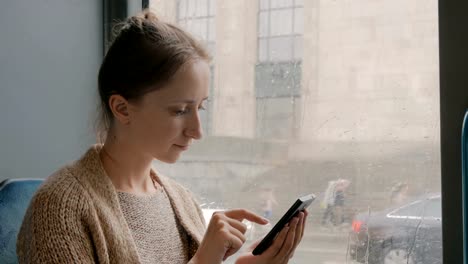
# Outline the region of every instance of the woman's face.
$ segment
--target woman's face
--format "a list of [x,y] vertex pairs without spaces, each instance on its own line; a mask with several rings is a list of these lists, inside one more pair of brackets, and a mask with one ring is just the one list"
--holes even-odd
[[146,94],[142,99],[134,103],[129,102],[128,108],[130,121],[127,126],[128,130],[126,134],[135,146],[147,154],[163,162],[172,163],[178,159],[182,152],[188,149],[192,143],[194,139],[201,139],[203,131],[201,125],[199,111],[204,109],[204,104],[208,97],[209,83],[209,66],[207,62],[200,60],[185,64],[175,75],[170,82],[163,88]]

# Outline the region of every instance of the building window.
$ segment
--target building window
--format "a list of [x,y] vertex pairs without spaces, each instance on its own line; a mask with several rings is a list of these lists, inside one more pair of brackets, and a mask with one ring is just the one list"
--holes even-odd
[[[205,44],[208,48],[208,50],[213,57],[215,56],[215,0],[177,0],[177,24],[188,31]],[[203,128],[206,134],[211,135],[211,125],[213,102],[214,80],[213,81],[214,71],[214,67],[213,63],[210,67],[211,72],[210,91],[206,111],[201,112],[200,116]]]
[[302,37],[304,29],[303,5],[303,1],[295,0],[260,0],[258,20],[258,61],[261,62],[283,61],[287,62],[301,60],[302,56]]
[[256,133],[258,137],[270,139],[287,139],[296,137],[296,124],[299,116],[300,110],[298,103],[301,92],[300,88],[301,84],[301,66],[300,62],[292,62],[290,63],[259,63],[256,67],[256,77],[255,81],[256,89],[256,125]]
[[212,55],[214,56],[215,36],[215,0],[178,0],[177,5],[177,21],[179,25],[190,32],[198,38],[204,41],[208,47]]
[[256,84],[257,118],[257,136],[270,139],[286,139],[295,137],[296,120],[299,114],[296,100],[300,97],[302,46],[304,26],[303,17],[303,1],[295,0],[260,0],[258,16],[258,47],[255,86]]

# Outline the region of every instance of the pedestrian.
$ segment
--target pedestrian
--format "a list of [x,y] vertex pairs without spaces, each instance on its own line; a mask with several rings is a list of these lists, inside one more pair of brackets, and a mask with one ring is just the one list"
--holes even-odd
[[344,211],[346,195],[345,194],[346,189],[350,186],[350,181],[345,179],[339,179],[336,184],[335,188],[335,192],[334,197],[335,195],[334,204],[334,221],[335,227],[344,223]]
[[335,190],[337,181],[329,181],[327,187],[325,191],[324,196],[321,202],[321,206],[324,210],[321,223],[324,226],[328,224],[329,223],[333,223],[334,221],[334,217],[335,195]]
[[404,204],[408,197],[408,194],[409,186],[407,183],[403,182],[397,182],[392,188],[390,197],[390,201],[392,206],[398,206]]
[[273,212],[273,207],[278,205],[278,203],[275,197],[273,188],[268,187],[261,190],[260,195],[261,204],[260,205],[262,213],[264,218],[271,220],[271,219]]

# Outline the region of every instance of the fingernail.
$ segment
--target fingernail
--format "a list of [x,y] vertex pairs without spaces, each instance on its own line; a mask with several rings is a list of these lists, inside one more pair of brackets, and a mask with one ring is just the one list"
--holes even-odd
[[263,221],[267,223],[269,223],[269,220],[265,218],[263,218]]

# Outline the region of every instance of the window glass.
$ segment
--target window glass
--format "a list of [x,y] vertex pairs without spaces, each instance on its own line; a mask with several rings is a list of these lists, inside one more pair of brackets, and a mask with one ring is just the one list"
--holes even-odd
[[178,16],[181,17],[186,17],[187,15],[187,0],[181,0],[179,1],[178,2]]
[[294,44],[293,49],[294,55],[293,60],[300,61],[303,55],[303,38],[301,37],[294,37]]
[[268,39],[259,39],[258,42],[258,55],[259,61],[266,61],[268,58],[268,53],[267,55],[268,47]]
[[289,7],[293,5],[293,1],[289,0],[270,0],[271,9],[272,8],[278,8]]
[[214,18],[210,18],[208,22],[208,42],[215,42],[215,20]]
[[[208,52],[214,57],[216,56],[216,50],[215,43],[213,42],[208,42],[207,45]],[[214,84],[214,82],[209,85],[213,86]],[[211,110],[206,110],[209,111]]]
[[[286,97],[277,97],[275,98],[263,98],[257,100],[257,119],[259,124],[257,127],[257,135],[264,138],[287,139],[292,137],[293,130],[292,129],[294,121],[294,98]],[[284,124],[280,126],[276,125],[279,123]]]
[[[258,13],[258,33],[259,41],[266,40],[267,45],[259,46],[258,59],[260,62],[271,61],[285,61],[300,60],[300,57],[294,58],[296,44],[295,46],[293,43],[293,37],[302,35],[303,29],[303,12],[302,8],[295,8],[294,0],[284,0],[280,1],[275,1],[270,9],[261,9]],[[268,54],[267,57],[260,57],[260,54]],[[285,47],[283,54],[279,54],[278,49],[282,51]],[[266,51],[261,49],[267,49]],[[299,54],[302,52],[296,52]]]
[[176,2],[177,6],[176,18],[179,25],[188,30],[198,38],[206,42],[215,42],[214,18],[215,2],[214,0],[179,0]]
[[196,16],[197,4],[197,0],[185,0],[187,3],[187,14],[186,12],[187,17],[194,17]]
[[260,4],[259,8],[262,10],[270,8],[269,7],[269,1],[271,0],[260,0]]
[[[295,95],[292,101],[299,100],[301,93],[300,85],[301,79],[292,76],[298,76],[297,72],[301,72],[302,49],[303,13],[297,6],[293,0],[284,0],[280,1],[272,1],[270,9],[262,10],[258,13],[259,20],[258,31],[259,29],[258,38],[259,45],[258,56],[258,64],[256,67],[256,84],[257,106],[265,103],[264,95],[274,98],[281,98],[284,96]],[[270,118],[262,115],[265,112],[260,112],[261,107],[257,107],[257,112],[256,135],[264,137],[268,139],[273,139],[277,136],[282,139],[290,139],[296,135],[294,127],[297,126],[297,117],[283,123],[281,129],[274,129],[279,125]],[[292,108],[281,108],[277,111],[282,111],[282,115],[298,117],[301,113],[293,111],[292,116],[290,110],[298,107],[291,104]]]
[[[285,62],[283,63],[276,63],[270,64],[264,63],[256,65],[256,80],[255,84],[256,88],[256,99],[268,97],[299,97],[301,93],[301,77],[302,79],[301,64],[298,62]],[[269,80],[267,83],[264,79]]]
[[401,208],[390,214],[392,215],[406,217],[404,216],[417,217],[426,217],[441,218],[441,202],[440,198],[434,198],[432,199],[425,199],[419,202],[416,202],[409,205],[404,206]]
[[[175,21],[204,40],[214,55],[211,93],[207,111],[203,113],[203,126],[209,132],[175,164],[156,163],[156,167],[163,173],[178,180],[196,194],[210,209],[247,208],[261,215],[271,215],[271,222],[275,223],[298,196],[314,192],[318,199],[311,205],[307,229],[291,263],[347,263],[380,263],[395,256],[407,256],[383,247],[366,248],[396,235],[409,221],[415,229],[419,219],[394,219],[384,230],[378,229],[388,223],[384,220],[388,213],[400,208],[398,213],[440,216],[440,199],[428,200],[423,204],[412,204],[422,197],[440,193],[440,151],[438,29],[438,8],[436,0],[395,1],[391,0],[367,1],[312,1],[288,0],[215,1],[161,0],[168,3],[166,13],[175,13]],[[410,236],[417,231],[405,232],[407,241],[415,241],[415,252],[396,263],[442,263],[441,222],[429,220],[419,230],[424,233],[426,245]],[[249,231],[247,244],[266,233],[270,227],[253,226]],[[369,233],[363,232],[358,227],[369,227]],[[381,231],[385,238],[374,236]],[[230,257],[226,263],[235,263]]]
[[294,33],[297,34],[303,34],[304,28],[304,21],[303,12],[303,8],[295,8],[294,11]]
[[197,19],[193,19],[188,21],[188,25],[191,29],[193,34],[199,38],[201,38],[201,39],[205,37],[208,41],[208,23],[207,19],[201,18]]
[[269,58],[274,61],[291,61],[293,57],[293,38],[289,37],[280,37],[270,38],[269,47]]
[[188,1],[193,1],[195,4],[195,16],[199,17],[202,16],[206,16],[208,15],[209,5],[208,7],[209,1],[207,0],[190,0]]
[[262,37],[268,36],[269,20],[269,13],[267,12],[260,12],[259,15],[259,36]]
[[214,16],[215,14],[216,5],[215,4],[215,0],[209,0],[209,14],[210,16]]
[[399,209],[392,213],[391,214],[392,216],[411,217],[421,217],[424,215],[424,211],[426,207],[424,202],[418,202],[407,205]]
[[[215,4],[215,0],[173,0],[167,1],[161,1],[169,4],[164,6],[167,8],[172,4],[176,6],[176,20],[178,25],[187,30],[204,43],[212,56],[215,57],[216,47],[215,43],[216,41],[216,35],[215,12],[216,8]],[[211,122],[212,108],[208,108],[201,112],[201,119],[205,134],[211,134]],[[153,8],[158,6],[153,0],[152,4]],[[212,93],[211,92],[209,100],[212,105]],[[210,83],[212,89],[214,85],[214,81]],[[212,64],[211,71],[214,72],[214,67]]]
[[303,6],[304,4],[304,0],[294,0],[295,5],[298,6]]
[[441,208],[441,199],[439,198],[437,199],[430,199],[428,202],[426,209],[426,213],[425,215],[430,217],[441,218],[442,211]]
[[270,13],[271,29],[270,27],[271,36],[278,36],[290,34],[292,33],[293,14],[293,10],[291,9],[288,9],[284,10],[272,10]]

